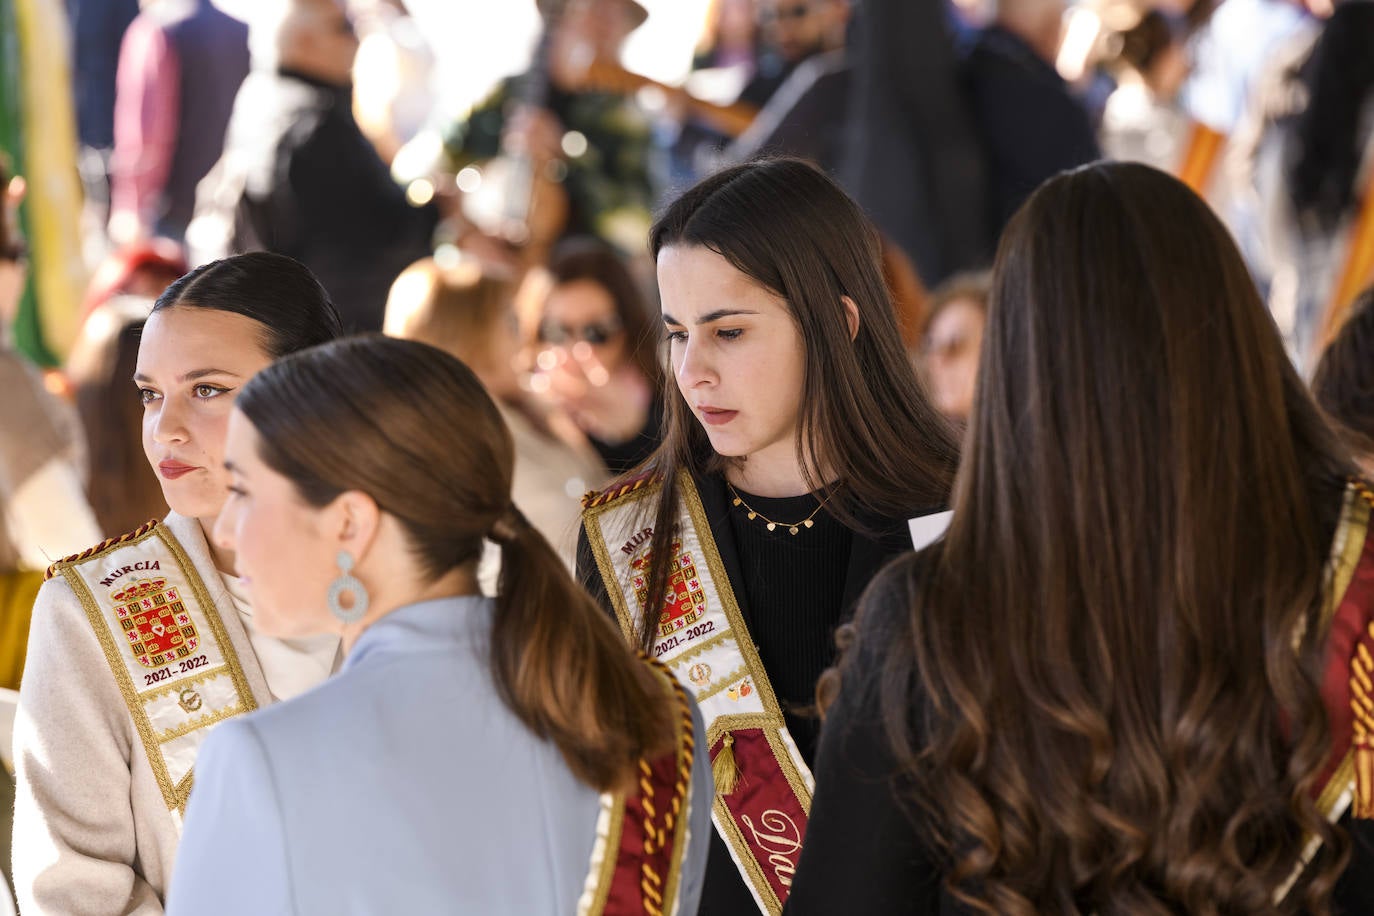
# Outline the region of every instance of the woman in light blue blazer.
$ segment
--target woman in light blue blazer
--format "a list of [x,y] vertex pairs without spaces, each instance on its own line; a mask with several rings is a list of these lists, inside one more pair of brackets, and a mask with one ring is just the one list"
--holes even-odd
[[[553,550],[510,502],[513,445],[495,407],[467,367],[437,349],[409,341],[366,336],[340,341],[281,360],[245,386],[235,405],[225,451],[233,487],[214,534],[250,590],[259,627],[282,638],[338,631],[348,654],[341,672],[309,694],[219,725],[202,747],[168,906],[171,916],[405,914],[695,913],[706,855],[713,789],[699,712],[664,668],[629,653],[610,622],[571,579]],[[500,596],[480,596],[475,569],[485,536],[502,546]]]

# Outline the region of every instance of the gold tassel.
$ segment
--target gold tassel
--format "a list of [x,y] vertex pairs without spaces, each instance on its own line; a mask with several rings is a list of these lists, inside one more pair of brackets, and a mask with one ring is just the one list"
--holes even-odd
[[734,743],[733,735],[727,732],[723,740],[722,748],[713,760],[712,771],[717,793],[723,798],[730,796],[736,789],[739,777],[739,773],[732,748]]

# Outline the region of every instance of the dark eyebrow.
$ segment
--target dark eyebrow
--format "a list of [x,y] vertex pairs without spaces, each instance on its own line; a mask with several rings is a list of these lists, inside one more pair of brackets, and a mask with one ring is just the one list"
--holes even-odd
[[[223,375],[235,378],[242,378],[242,376],[228,370],[213,368],[206,368],[189,371],[180,377],[178,381],[185,382],[194,381],[212,375]],[[136,373],[133,377],[134,382],[152,382],[150,378],[140,373]]]
[[[756,315],[760,313],[753,310],[724,308],[716,310],[703,315],[695,323],[700,326],[728,317],[740,315]],[[664,324],[683,324],[665,312],[662,317]]]

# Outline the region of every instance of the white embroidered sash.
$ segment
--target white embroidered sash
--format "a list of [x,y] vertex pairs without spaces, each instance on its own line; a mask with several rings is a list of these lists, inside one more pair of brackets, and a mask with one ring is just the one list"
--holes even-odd
[[47,576],[62,575],[83,605],[120,689],[168,807],[180,818],[189,795],[195,758],[210,725],[257,708],[238,658],[201,576],[167,527],[153,522],[124,537],[52,565]]

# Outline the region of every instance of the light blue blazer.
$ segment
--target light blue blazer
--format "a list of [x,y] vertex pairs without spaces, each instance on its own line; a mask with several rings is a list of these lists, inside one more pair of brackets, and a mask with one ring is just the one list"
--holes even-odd
[[[218,725],[202,748],[167,906],[168,916],[348,916],[352,914],[461,914],[543,916],[574,913],[588,873],[599,807],[599,793],[574,778],[554,744],[536,737],[501,702],[488,668],[485,646],[495,602],[488,598],[468,597],[426,602],[399,609],[365,630],[337,675],[303,696]],[[700,713],[694,708],[697,755],[690,794],[689,847],[680,885],[679,914],[695,914],[710,840],[711,771]]]

